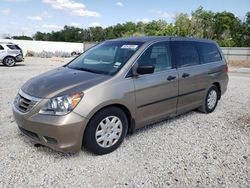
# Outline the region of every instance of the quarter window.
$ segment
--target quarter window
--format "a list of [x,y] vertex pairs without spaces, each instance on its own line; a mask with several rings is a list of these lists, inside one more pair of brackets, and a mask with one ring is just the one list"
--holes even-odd
[[212,62],[221,61],[222,59],[219,51],[216,45],[212,43],[201,43],[197,46],[199,46],[200,51],[203,58],[203,63],[208,63]]
[[199,59],[199,55],[196,47],[194,42],[188,41],[174,41],[172,45],[174,57],[175,58],[175,62],[178,67],[183,67],[195,65],[198,65],[200,61]]
[[4,50],[5,49],[1,46],[3,45],[0,45],[0,50]]
[[155,72],[163,71],[164,70],[171,69],[172,67],[172,65],[170,57],[170,52],[169,43],[167,42],[160,42],[152,45],[147,49],[146,50],[137,61],[139,65],[154,65],[155,67]]

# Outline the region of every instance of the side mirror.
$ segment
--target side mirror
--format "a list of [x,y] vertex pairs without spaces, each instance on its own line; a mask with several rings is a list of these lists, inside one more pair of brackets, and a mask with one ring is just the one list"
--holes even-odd
[[153,65],[141,65],[143,66],[138,66],[137,71],[138,74],[141,75],[146,74],[150,74],[154,73],[155,66]]

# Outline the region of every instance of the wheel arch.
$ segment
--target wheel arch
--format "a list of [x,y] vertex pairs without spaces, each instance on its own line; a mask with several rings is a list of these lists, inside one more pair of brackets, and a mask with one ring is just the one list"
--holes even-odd
[[221,86],[219,82],[215,82],[211,84],[215,86],[216,86],[219,92],[219,100],[221,97]]
[[4,57],[3,60],[3,62],[6,58],[10,57],[15,59],[15,57],[10,55],[8,55]]
[[97,110],[92,114],[90,119],[88,121],[84,131],[83,136],[84,137],[86,129],[86,128],[89,124],[89,123],[94,116],[99,112],[104,109],[112,107],[116,107],[121,109],[125,114],[127,118],[128,122],[128,133],[133,133],[135,128],[135,121],[129,109],[123,104],[117,103],[112,103],[114,104],[110,104],[103,106]]

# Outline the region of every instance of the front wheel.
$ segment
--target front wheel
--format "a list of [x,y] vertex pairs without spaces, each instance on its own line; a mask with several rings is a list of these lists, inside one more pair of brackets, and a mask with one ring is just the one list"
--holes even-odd
[[124,139],[126,135],[128,128],[128,122],[127,118],[125,114],[120,108],[114,107],[110,107],[104,109],[100,111],[92,117],[86,129],[83,140],[83,144],[86,148],[88,150],[98,155],[101,155],[109,153],[113,151],[118,148]]
[[71,55],[72,56],[76,56],[78,54],[76,52],[72,52]]
[[13,67],[16,63],[16,62],[15,58],[11,57],[7,57],[3,60],[3,64],[9,67]]
[[198,109],[202,112],[206,113],[210,113],[214,111],[217,105],[219,97],[219,93],[218,88],[214,85],[210,87],[206,95],[205,101],[204,99],[202,106]]

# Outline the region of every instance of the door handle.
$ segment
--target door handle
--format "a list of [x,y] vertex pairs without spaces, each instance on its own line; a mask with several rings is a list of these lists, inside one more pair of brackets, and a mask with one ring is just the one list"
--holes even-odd
[[176,79],[176,76],[168,76],[167,79],[169,81]]
[[183,73],[182,76],[184,78],[189,77],[191,75],[187,73]]

